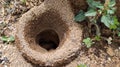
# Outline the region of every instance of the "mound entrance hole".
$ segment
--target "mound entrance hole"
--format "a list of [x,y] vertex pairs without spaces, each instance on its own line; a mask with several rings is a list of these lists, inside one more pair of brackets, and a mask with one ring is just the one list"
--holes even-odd
[[55,51],[61,48],[64,44],[63,44],[66,39],[66,38],[68,34],[68,25],[66,23],[66,21],[65,21],[61,18],[59,13],[57,13],[59,12],[53,9],[50,10],[43,13],[39,16],[36,17],[36,18],[29,21],[25,24],[24,30],[24,34],[25,40],[30,49],[31,49],[37,52],[44,53],[50,52],[50,53]]
[[39,46],[47,50],[47,51],[51,50],[55,50],[59,45],[60,40],[59,42],[59,37],[57,33],[53,30],[45,30],[41,32],[36,36],[36,43],[40,45]]

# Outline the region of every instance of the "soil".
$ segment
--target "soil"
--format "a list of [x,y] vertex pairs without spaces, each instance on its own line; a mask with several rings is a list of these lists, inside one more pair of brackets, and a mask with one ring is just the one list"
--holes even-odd
[[[81,40],[82,32],[80,26],[80,25],[73,21],[73,14],[68,3],[68,1],[60,0],[54,0],[50,1],[45,1],[39,6],[34,7],[26,13],[21,17],[18,23],[16,36],[17,38],[16,42],[18,42],[18,48],[20,48],[21,52],[22,52],[24,57],[30,61],[35,64],[39,64],[41,67],[44,66],[53,66],[51,67],[63,66],[68,63],[72,61],[77,55],[79,53],[78,50],[80,50],[81,46]],[[48,48],[47,51],[43,47],[41,44],[45,45],[49,45],[46,47],[53,47],[53,49],[55,45],[54,43],[58,44],[59,46],[55,49],[49,50]],[[55,35],[55,31],[58,36],[58,37],[59,41]],[[64,9],[62,4],[66,4],[66,6],[64,6]],[[40,10],[37,10],[38,9]],[[40,36],[37,36],[38,35]],[[58,42],[60,43],[57,43]]]
[[[90,67],[120,67],[120,37],[114,36],[114,39],[112,40],[112,44],[108,44],[107,41],[103,40],[98,42],[94,42],[96,43],[90,48],[88,49],[82,42],[82,48],[78,51],[80,52],[76,59],[75,59],[68,64],[62,67],[77,67],[77,65],[81,64],[85,64]],[[3,34],[7,36],[11,35],[15,36],[16,34],[16,24],[18,24],[18,21],[21,16],[35,6],[39,5],[44,1],[40,0],[30,0],[25,3],[27,4],[21,3],[21,1],[16,0],[1,0],[0,3],[0,25],[2,22],[6,23],[6,26],[2,27],[0,27],[1,37]],[[21,52],[20,52],[16,46],[16,43],[11,43],[7,44],[3,42],[0,39],[0,52],[2,52],[2,55],[0,55],[0,59],[5,57],[9,60],[7,61],[5,61],[0,64],[0,67],[6,67],[4,66],[11,67],[38,67],[40,66],[31,63],[23,57]],[[69,0],[71,4],[71,8],[76,16],[80,9],[86,10],[87,6],[85,0]],[[89,31],[88,33],[89,28],[86,26],[87,24],[84,20],[84,23],[80,23],[81,27],[82,25],[83,33],[83,38],[85,38],[89,36],[90,35],[92,37],[95,35],[93,34],[89,34]],[[101,23],[101,31],[103,36],[108,38],[109,37],[112,35],[113,35],[110,30],[105,27]],[[120,17],[119,18],[120,13],[120,10],[119,5],[120,7],[120,2],[119,0],[115,0],[117,1],[117,5],[116,5],[118,8],[116,14],[116,16],[117,14],[119,19]],[[6,7],[4,3],[6,3],[10,3],[8,7],[6,4]],[[3,3],[3,1],[5,2]]]

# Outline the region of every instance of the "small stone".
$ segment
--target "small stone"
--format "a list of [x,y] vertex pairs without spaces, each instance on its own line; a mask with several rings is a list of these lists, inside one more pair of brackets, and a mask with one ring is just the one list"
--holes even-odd
[[120,46],[118,49],[120,50]]
[[6,57],[4,57],[3,60],[4,61],[7,63],[9,62],[8,58]]
[[108,60],[111,61],[111,59],[112,58],[108,57]]
[[6,46],[4,46],[3,49],[4,50],[8,47]]
[[110,56],[114,56],[115,55],[114,50],[110,47],[108,47],[107,52]]

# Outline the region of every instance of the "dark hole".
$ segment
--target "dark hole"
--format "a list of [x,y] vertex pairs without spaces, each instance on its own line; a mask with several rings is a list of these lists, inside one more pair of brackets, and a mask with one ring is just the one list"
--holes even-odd
[[93,24],[91,27],[91,32],[92,34],[96,34],[96,28]]
[[57,48],[59,45],[59,38],[57,33],[53,30],[46,30],[41,32],[39,32],[41,33],[37,35],[36,39],[36,43],[40,45],[39,46],[49,51],[49,50],[53,50]]

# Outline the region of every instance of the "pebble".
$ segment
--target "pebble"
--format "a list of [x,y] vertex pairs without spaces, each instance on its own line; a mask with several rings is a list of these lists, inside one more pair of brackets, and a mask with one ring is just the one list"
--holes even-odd
[[112,58],[108,57],[108,60],[111,61],[111,59]]
[[6,57],[4,57],[3,60],[4,61],[7,63],[9,62],[8,58]]
[[114,50],[110,47],[107,48],[107,54],[108,52],[109,56],[114,56],[115,55]]
[[0,58],[0,64],[4,65],[8,63],[9,63],[9,61],[7,57],[2,57],[4,58]]
[[4,46],[3,49],[4,50],[8,47],[6,46]]

